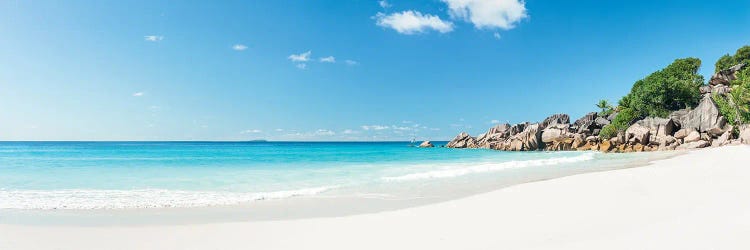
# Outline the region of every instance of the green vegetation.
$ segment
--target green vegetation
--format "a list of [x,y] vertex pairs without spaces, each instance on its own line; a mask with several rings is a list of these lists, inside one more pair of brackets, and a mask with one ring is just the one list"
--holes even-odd
[[733,91],[727,96],[721,96],[713,95],[712,99],[716,102],[721,114],[725,117],[730,124],[734,125],[750,123],[750,46],[744,46],[736,51],[734,55],[723,55],[716,63],[716,72],[726,69],[740,63],[745,63],[749,65],[739,72],[737,72],[737,79],[730,82]]
[[620,105],[626,108],[630,108],[637,116],[644,117],[649,116],[662,117],[666,117],[671,111],[694,106],[700,101],[700,96],[699,87],[704,83],[704,78],[697,73],[702,61],[696,58],[686,58],[684,59],[678,59],[664,69],[657,71],[642,79],[635,82],[629,94],[620,101]]
[[599,101],[596,106],[600,109],[601,109],[601,113],[600,111],[599,116],[606,116],[610,115],[613,111],[613,108],[611,104],[606,100],[603,99]]
[[617,135],[619,132],[624,131],[635,121],[642,117],[635,113],[632,109],[628,108],[622,108],[617,115],[610,124],[603,127],[599,134],[600,138],[605,139],[609,139]]

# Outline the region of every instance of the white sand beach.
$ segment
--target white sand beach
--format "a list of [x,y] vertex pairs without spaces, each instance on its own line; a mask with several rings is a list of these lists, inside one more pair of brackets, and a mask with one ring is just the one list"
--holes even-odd
[[697,150],[643,167],[584,174],[519,185],[452,201],[388,212],[341,217],[292,220],[182,225],[104,227],[0,225],[0,249],[750,249],[750,146],[743,145]]

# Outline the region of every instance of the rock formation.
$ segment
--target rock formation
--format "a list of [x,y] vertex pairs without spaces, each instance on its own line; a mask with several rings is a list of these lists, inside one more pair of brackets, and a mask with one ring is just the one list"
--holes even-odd
[[421,148],[431,148],[435,146],[429,141],[424,141],[418,146]]
[[715,95],[725,95],[731,92],[730,81],[735,80],[737,72],[745,68],[746,64],[737,64],[730,68],[716,73],[711,79],[710,84],[699,87],[703,97],[696,107],[673,111],[667,118],[651,117],[638,120],[612,138],[604,140],[598,136],[603,127],[609,125],[619,113],[615,112],[605,117],[595,112],[589,113],[571,123],[570,118],[567,114],[555,114],[538,123],[499,124],[491,128],[485,133],[480,135],[475,139],[465,132],[461,133],[448,143],[446,147],[457,148],[485,148],[509,151],[523,151],[546,150],[556,151],[567,150],[596,150],[604,152],[632,152],[702,148],[710,146],[716,147],[737,143],[750,143],[750,123],[735,128],[728,124],[726,118],[722,116],[717,105],[710,96]]

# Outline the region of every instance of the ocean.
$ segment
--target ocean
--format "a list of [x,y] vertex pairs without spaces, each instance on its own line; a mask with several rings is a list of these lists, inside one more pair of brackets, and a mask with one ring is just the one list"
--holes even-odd
[[[454,190],[465,195],[491,190],[498,187],[574,174],[630,167],[663,157],[668,153],[605,154],[596,152],[505,152],[483,149],[417,148],[406,142],[0,142],[0,209],[21,210],[93,210],[214,207],[251,204],[272,200],[294,199],[300,197],[354,197],[374,199],[417,199],[421,197],[455,196]],[[442,146],[446,142],[435,142]]]

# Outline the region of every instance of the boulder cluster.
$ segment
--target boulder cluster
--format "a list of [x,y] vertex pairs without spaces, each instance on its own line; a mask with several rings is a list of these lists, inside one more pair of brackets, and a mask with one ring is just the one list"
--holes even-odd
[[750,124],[741,125],[734,129],[720,113],[718,107],[711,97],[712,93],[718,95],[725,95],[731,92],[728,82],[736,78],[736,72],[744,68],[745,64],[739,64],[715,74],[708,84],[699,88],[703,96],[698,106],[672,112],[668,117],[650,117],[634,121],[625,131],[621,131],[614,137],[607,139],[600,138],[599,134],[602,128],[612,122],[617,115],[617,111],[605,117],[596,112],[589,113],[571,123],[570,117],[566,114],[555,114],[538,123],[499,124],[489,129],[486,133],[473,137],[463,131],[445,146],[452,148],[483,148],[507,151],[532,151],[541,150],[556,151],[579,150],[596,150],[604,152],[633,152],[690,149],[745,143],[750,145]]

